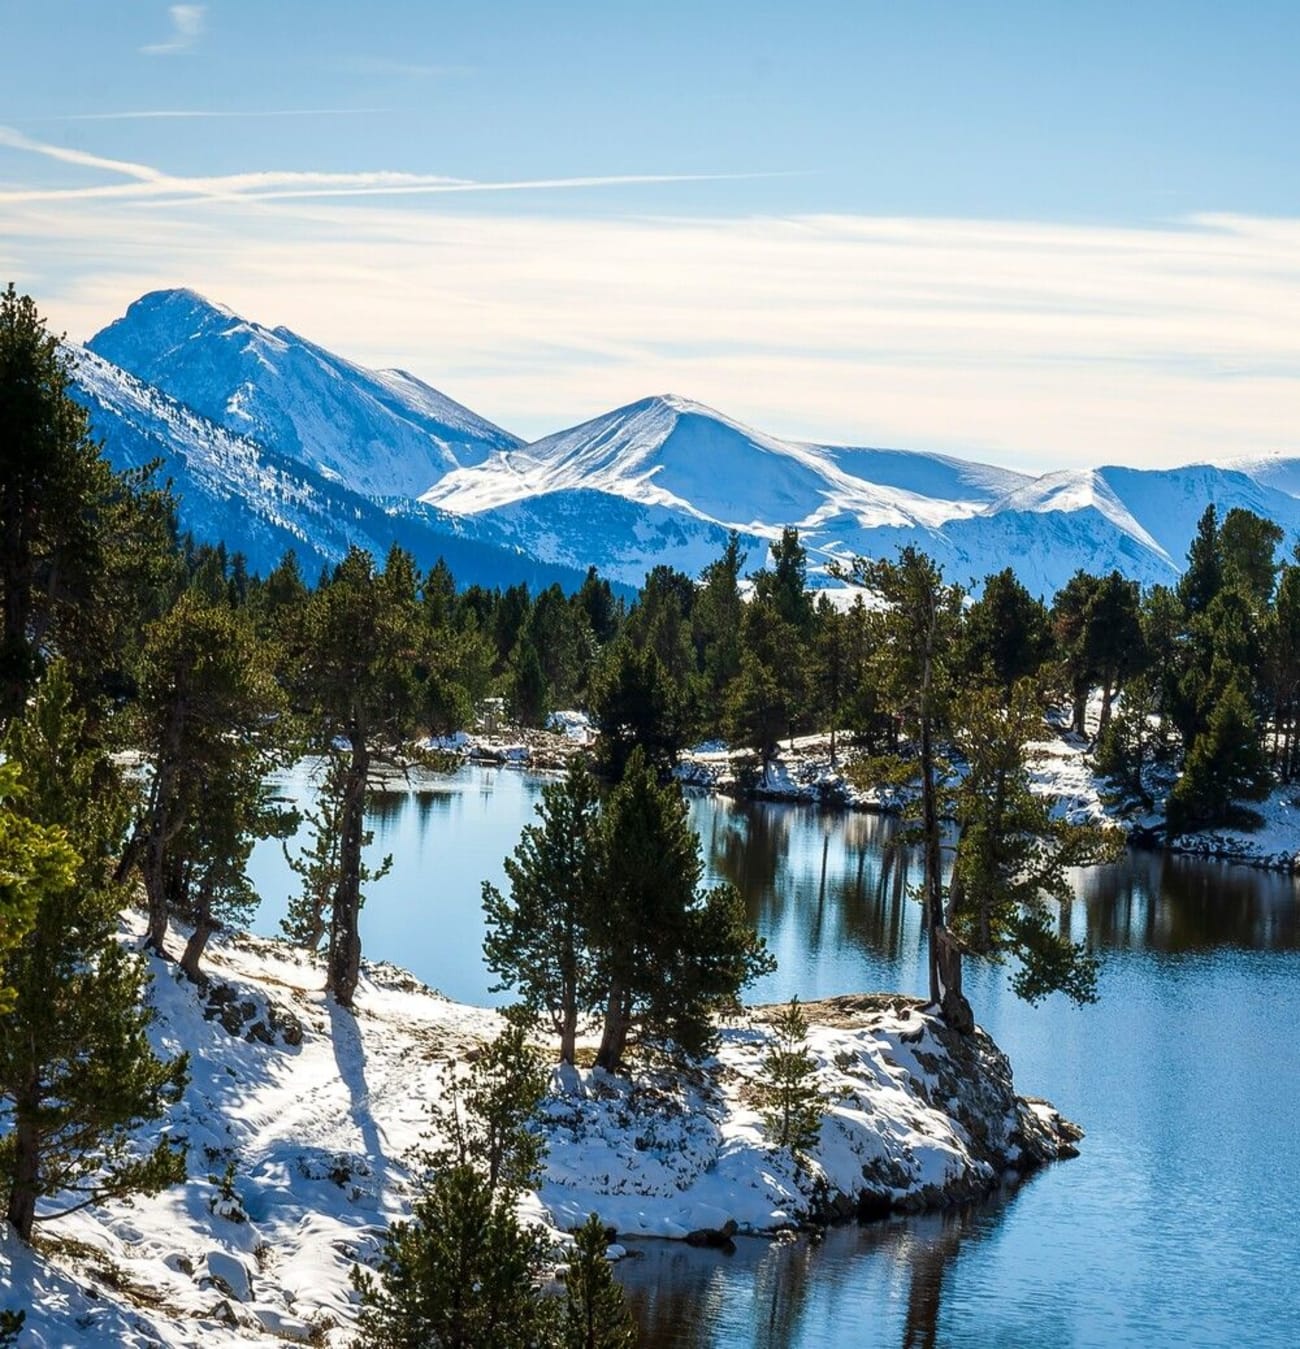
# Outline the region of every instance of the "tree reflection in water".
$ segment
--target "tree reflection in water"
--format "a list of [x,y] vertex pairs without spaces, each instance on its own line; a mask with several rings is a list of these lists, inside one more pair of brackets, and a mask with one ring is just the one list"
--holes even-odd
[[[618,1268],[646,1349],[716,1349],[722,1345],[752,1345],[756,1349],[788,1349],[835,1344],[826,1334],[851,1319],[861,1328],[855,1343],[937,1349],[946,1284],[961,1251],[993,1231],[1017,1191],[1010,1188],[982,1202],[936,1214],[833,1229],[820,1239],[803,1235],[792,1241],[740,1239],[735,1256],[658,1241],[642,1242]],[[845,1317],[846,1301],[860,1311],[856,1317]]]

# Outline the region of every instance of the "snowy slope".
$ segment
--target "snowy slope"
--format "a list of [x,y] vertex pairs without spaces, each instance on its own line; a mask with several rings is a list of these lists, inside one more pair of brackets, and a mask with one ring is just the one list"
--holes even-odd
[[519,444],[518,439],[403,371],[369,371],[306,341],[285,328],[268,329],[185,289],[148,293],[129,307],[126,314],[89,340],[90,349],[232,431],[249,436],[364,494],[416,496],[448,471]]
[[[581,487],[518,500],[479,515],[461,517],[493,531],[493,537],[535,556],[572,568],[585,568],[595,562],[605,578],[639,588],[651,566],[665,564],[695,577],[722,553],[729,531],[721,524],[701,518],[692,511],[628,499],[620,495]],[[741,543],[753,567],[765,562],[769,538],[741,529]]]
[[973,484],[966,499],[940,499],[902,486],[873,483],[845,469],[846,452],[773,438],[689,399],[663,394],[640,401],[507,454],[496,455],[479,466],[450,474],[425,494],[424,499],[458,513],[481,513],[522,499],[582,488],[691,513],[726,526],[772,533],[787,523],[810,528],[827,515],[850,515],[863,527],[933,524],[973,510],[984,494]]
[[[23,1306],[29,1315],[21,1349],[271,1346],[292,1342],[335,1347],[355,1344],[352,1265],[374,1260],[385,1225],[408,1210],[413,1191],[412,1153],[420,1144],[449,1059],[464,1059],[502,1026],[498,1013],[450,1002],[395,966],[364,964],[355,1017],[326,1000],[321,962],[282,942],[223,936],[212,942],[207,967],[223,1002],[208,1001],[160,960],[151,957],[154,1044],[163,1054],[190,1053],[190,1086],[164,1122],[171,1136],[187,1144],[187,1178],[160,1195],[98,1205],[46,1226],[38,1254],[0,1232],[0,1307]],[[521,1199],[522,1217],[565,1231],[594,1211],[621,1233],[677,1237],[733,1219],[746,1230],[771,1232],[806,1212],[815,1177],[848,1197],[866,1189],[881,1203],[912,1211],[987,1191],[1011,1168],[1070,1154],[1076,1134],[1048,1107],[1016,1097],[1008,1062],[983,1034],[958,1041],[910,998],[855,996],[812,1006],[810,1041],[828,1114],[809,1170],[763,1140],[752,1087],[771,1037],[759,1019],[744,1017],[724,1029],[718,1058],[704,1072],[675,1078],[643,1073],[634,1083],[592,1070],[554,1072],[542,1122],[548,1150],[542,1191]],[[125,940],[138,945],[143,920],[127,914]],[[230,1197],[220,1181],[233,1166]]]
[[244,552],[252,570],[266,572],[292,547],[306,576],[313,578],[320,567],[338,561],[354,542],[381,558],[394,542],[402,544],[426,567],[443,556],[459,581],[496,585],[525,580],[536,586],[558,581],[569,590],[581,583],[582,573],[537,561],[511,545],[490,521],[463,521],[405,497],[395,501],[368,498],[247,437],[235,435],[85,348],[68,345],[74,369],[73,394],[89,409],[92,433],[102,441],[109,460],[120,470],[161,460],[159,481],[170,481],[178,500],[181,527],[203,540],[224,540],[230,549]]
[[[1300,500],[1276,484],[1266,466],[1261,465],[1262,477],[1255,477],[1238,466],[1200,464],[1164,470],[1137,470],[1110,466],[1099,471],[1099,475],[1123,503],[1133,519],[1141,524],[1181,569],[1199,518],[1210,503],[1215,505],[1220,519],[1233,507],[1244,508],[1279,523],[1288,537],[1278,555],[1288,554],[1300,525]],[[1292,470],[1299,486],[1300,472]],[[1285,470],[1278,476],[1285,481]]]

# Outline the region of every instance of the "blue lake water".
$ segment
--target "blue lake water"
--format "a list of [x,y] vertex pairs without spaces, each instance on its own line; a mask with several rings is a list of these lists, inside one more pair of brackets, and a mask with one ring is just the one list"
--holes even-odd
[[[1004,971],[971,966],[965,984],[978,1018],[1011,1057],[1020,1091],[1047,1097],[1088,1131],[1079,1159],[1048,1168],[1013,1192],[957,1213],[835,1230],[819,1243],[746,1240],[732,1257],[650,1242],[620,1266],[648,1346],[738,1346],[1294,1346],[1300,1343],[1300,1307],[1294,1290],[1300,1245],[1300,911],[1293,879],[1219,864],[1136,853],[1118,865],[1080,873],[1066,924],[1104,957],[1099,1004],[1079,1010],[1057,996],[1032,1009],[1010,995]],[[918,908],[907,896],[908,858],[888,845],[895,825],[878,817],[697,797],[690,804],[712,875],[736,882],[780,965],[749,997],[758,1002],[871,989],[923,990],[924,960]],[[394,872],[372,888],[361,926],[367,955],[397,961],[451,997],[496,1002],[480,957],[482,880],[503,881],[501,862],[532,815],[541,782],[517,773],[468,767],[383,796],[373,818],[375,855],[394,854]],[[273,932],[294,882],[275,845],[261,845],[254,859],[254,876],[266,901],[258,925]],[[306,764],[285,779],[285,794],[304,800],[312,791]]]

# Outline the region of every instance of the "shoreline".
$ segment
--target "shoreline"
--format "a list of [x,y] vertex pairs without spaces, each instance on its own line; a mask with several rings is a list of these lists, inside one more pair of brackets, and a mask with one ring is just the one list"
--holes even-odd
[[[1197,858],[1281,874],[1300,874],[1300,785],[1280,786],[1257,808],[1264,818],[1259,830],[1210,829],[1165,839],[1163,819],[1153,814],[1122,814],[1105,800],[1106,787],[1089,766],[1086,747],[1048,722],[1044,730],[1056,734],[1030,745],[1035,790],[1057,799],[1059,813],[1070,822],[1100,824],[1124,830],[1129,849]],[[748,751],[734,751],[716,742],[684,750],[674,774],[684,788],[730,799],[814,806],[820,809],[897,817],[906,809],[906,796],[896,790],[862,790],[851,785],[829,755],[829,735],[796,736],[793,747],[779,749],[761,780],[753,780],[754,757]],[[565,731],[527,731],[513,737],[457,736],[436,743],[467,763],[537,773],[562,772],[569,758],[591,750],[590,728],[569,722]]]
[[[45,1229],[40,1254],[0,1240],[0,1306],[19,1297],[40,1344],[186,1347],[235,1344],[259,1335],[341,1347],[349,1343],[355,1311],[349,1280],[352,1263],[373,1261],[386,1224],[408,1214],[416,1177],[410,1166],[447,1060],[468,1056],[502,1025],[497,1011],[450,1001],[393,964],[365,962],[356,1015],[341,1012],[324,997],[322,963],[284,941],[240,935],[214,938],[206,966],[212,984],[203,992],[154,957],[150,999],[158,1014],[149,1036],[163,1054],[190,1051],[191,1079],[182,1102],[136,1138],[146,1148],[163,1128],[188,1142],[187,1178],[172,1190],[84,1210]],[[754,1086],[768,1042],[763,1020],[775,1009],[756,1007],[721,1024],[717,1054],[684,1070],[634,1066],[627,1077],[556,1066],[540,1125],[549,1146],[544,1183],[521,1200],[520,1217],[547,1227],[558,1241],[594,1211],[623,1238],[665,1237],[715,1247],[742,1233],[769,1238],[829,1222],[940,1210],[991,1194],[1009,1178],[1073,1154],[1081,1132],[1045,1103],[1016,1093],[1009,1061],[984,1033],[957,1038],[915,999],[893,994],[856,994],[809,1003],[809,1044],[827,1107],[819,1142],[806,1166],[766,1145]],[[128,912],[122,940],[138,946],[143,919]]]

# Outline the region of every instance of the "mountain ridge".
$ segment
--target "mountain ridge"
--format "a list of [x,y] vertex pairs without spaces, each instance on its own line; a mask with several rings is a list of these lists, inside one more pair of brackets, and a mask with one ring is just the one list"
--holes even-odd
[[974,583],[1010,564],[1035,592],[1049,596],[1077,570],[1120,571],[1147,584],[1175,580],[1201,512],[1212,501],[1224,511],[1238,505],[1276,519],[1292,543],[1300,534],[1300,460],[1280,454],[1165,469],[1134,469],[1114,464],[1033,475],[949,454],[783,440],[678,393],[647,396],[527,444],[404,370],[367,370],[282,327],[265,328],[189,290],[149,292],[92,339],[88,349],[124,368],[215,423],[293,462],[391,515],[430,511],[434,527],[577,571],[594,564],[609,578],[635,587],[651,567],[665,563],[694,574],[718,553],[730,529],[738,531],[753,557],[787,525],[800,528],[816,584],[829,584],[827,565],[853,555],[886,556],[909,542],[927,551],[956,578]]

